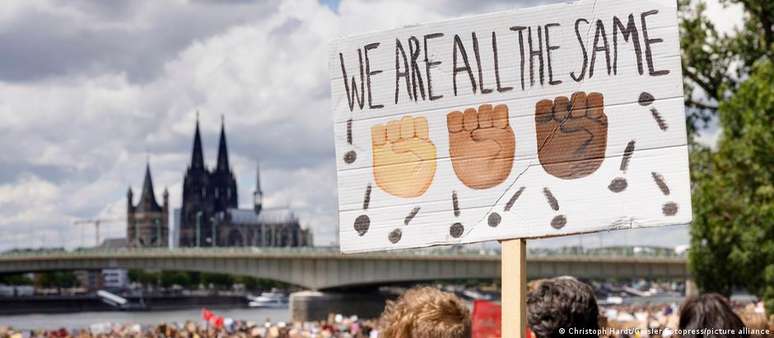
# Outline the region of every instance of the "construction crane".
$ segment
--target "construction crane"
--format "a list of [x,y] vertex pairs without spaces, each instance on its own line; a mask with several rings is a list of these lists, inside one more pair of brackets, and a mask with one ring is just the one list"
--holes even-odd
[[72,223],[75,225],[89,225],[93,224],[95,228],[95,237],[96,235],[95,247],[99,246],[100,242],[100,225],[107,223],[114,223],[122,221],[125,221],[125,219],[116,219],[118,218],[111,219],[107,219],[97,218],[95,219],[88,219],[76,220]]

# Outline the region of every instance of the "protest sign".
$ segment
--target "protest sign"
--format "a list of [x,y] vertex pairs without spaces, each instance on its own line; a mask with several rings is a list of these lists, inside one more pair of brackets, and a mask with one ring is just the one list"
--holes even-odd
[[691,218],[688,160],[676,7],[675,0],[598,0],[513,10],[342,38],[332,43],[329,61],[335,126],[341,251],[358,252],[520,238],[538,238],[609,230],[689,223]]

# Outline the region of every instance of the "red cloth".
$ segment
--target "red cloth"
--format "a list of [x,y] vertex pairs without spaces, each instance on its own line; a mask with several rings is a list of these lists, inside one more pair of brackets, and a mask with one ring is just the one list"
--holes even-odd
[[221,316],[214,316],[210,321],[212,325],[219,329],[223,328],[224,322],[224,318]]
[[[501,306],[498,304],[490,301],[480,300],[475,300],[473,305],[472,326],[472,338],[501,338]],[[525,334],[525,338],[534,338],[535,336],[527,326]]]
[[210,319],[212,319],[214,315],[211,311],[205,308],[202,308],[202,319],[206,321],[210,321]]
[[501,306],[498,304],[490,301],[482,300],[475,300],[473,305],[472,326],[472,338],[499,338],[501,335]]
[[210,324],[214,326],[216,328],[222,328],[224,324],[224,317],[216,315],[211,311],[205,308],[202,308],[202,319],[206,321]]

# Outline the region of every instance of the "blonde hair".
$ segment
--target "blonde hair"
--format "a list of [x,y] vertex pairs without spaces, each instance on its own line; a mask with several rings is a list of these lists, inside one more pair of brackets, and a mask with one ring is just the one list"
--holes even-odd
[[438,337],[459,338],[466,338],[471,336],[471,324],[470,313],[466,305],[457,297],[453,294],[441,291],[437,289],[428,287],[417,287],[407,291],[396,301],[388,301],[385,309],[380,319],[381,332],[380,337],[387,338],[434,338]]
[[[759,313],[755,313],[753,309],[745,309],[739,313],[740,316],[746,327],[757,330],[765,330],[769,328],[769,322],[764,314]],[[752,338],[763,337],[767,337],[763,334],[753,334],[749,336]]]

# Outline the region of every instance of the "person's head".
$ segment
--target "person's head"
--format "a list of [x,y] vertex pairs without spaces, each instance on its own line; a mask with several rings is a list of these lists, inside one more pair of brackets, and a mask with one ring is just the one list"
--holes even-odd
[[[738,333],[744,328],[744,324],[738,315],[733,310],[726,298],[718,294],[713,293],[709,293],[696,297],[691,297],[685,300],[680,309],[678,328],[682,330],[721,329],[734,330],[735,334],[717,334],[713,337],[748,337]],[[682,337],[688,338],[695,337],[703,337],[699,334],[683,334]]]
[[[593,290],[590,286],[570,277],[560,277],[541,281],[527,296],[527,321],[532,332],[539,338],[565,337],[570,331],[560,333],[560,329],[569,330],[569,328],[599,330],[599,311]],[[596,336],[596,334],[579,336]]]
[[471,320],[468,308],[459,298],[452,294],[428,287],[419,287],[408,290],[396,301],[388,301],[385,309],[380,319],[380,337],[389,338],[431,338],[438,337],[461,338],[471,337]]
[[[769,323],[764,313],[755,313],[754,310],[751,311],[747,309],[739,315],[742,321],[747,328],[756,330],[760,332],[764,332],[765,330],[769,329]],[[767,337],[765,333],[761,334],[750,334],[750,338]]]

